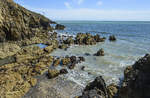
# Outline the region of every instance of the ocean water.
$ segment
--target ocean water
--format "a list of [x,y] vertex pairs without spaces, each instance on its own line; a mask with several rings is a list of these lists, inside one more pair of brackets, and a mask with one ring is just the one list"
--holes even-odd
[[[123,72],[125,68],[126,67],[131,65],[141,57],[145,55],[146,53],[150,53],[150,22],[142,22],[136,21],[132,22],[126,21],[127,22],[121,21],[100,21],[102,22],[96,21],[58,21],[58,23],[60,23],[66,26],[66,29],[62,31],[56,31],[60,34],[66,34],[66,32],[70,35],[75,35],[80,32],[85,33],[89,33],[94,34],[92,35],[98,34],[107,38],[107,39],[106,42],[95,44],[97,45],[87,46],[80,46],[76,45],[72,46],[66,51],[58,49],[51,54],[51,55],[56,56],[64,56],[68,55],[70,56],[74,55],[79,56],[84,56],[86,61],[82,63],[77,65],[77,67],[73,70],[69,70],[69,74],[65,75],[66,78],[75,82],[83,86],[85,86],[88,82],[93,81],[94,78],[100,75],[102,75],[104,78],[107,84],[114,83],[119,84],[121,81],[123,77]],[[100,48],[103,48],[105,52],[105,56],[101,57],[96,57],[92,55],[97,52]],[[108,38],[110,35],[114,35],[118,38],[116,42],[110,42],[109,43]],[[85,66],[85,71],[81,71],[81,66]],[[86,56],[85,53],[90,53],[91,55],[90,56]]]

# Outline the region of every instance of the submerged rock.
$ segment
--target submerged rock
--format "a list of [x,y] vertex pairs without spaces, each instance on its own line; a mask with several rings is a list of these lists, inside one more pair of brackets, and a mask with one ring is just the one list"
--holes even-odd
[[60,74],[67,74],[68,73],[67,69],[61,69],[60,72]]
[[113,35],[109,37],[109,40],[112,41],[116,41],[117,40],[115,36]]
[[82,62],[83,61],[84,63],[85,59],[84,57],[79,57],[79,61]]
[[93,55],[95,56],[104,56],[104,51],[105,50],[101,49],[95,54]]

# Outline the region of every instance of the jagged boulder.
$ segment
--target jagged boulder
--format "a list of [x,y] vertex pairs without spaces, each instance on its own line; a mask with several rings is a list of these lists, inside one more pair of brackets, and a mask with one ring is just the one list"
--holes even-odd
[[6,41],[9,40],[19,40],[27,38],[30,38],[34,36],[39,35],[39,33],[45,32],[52,31],[52,27],[50,25],[51,23],[55,23],[42,15],[38,14],[28,10],[17,4],[12,0],[0,0],[0,33],[0,42]]
[[124,79],[120,90],[119,91],[119,97],[117,98],[149,98],[150,96],[150,92],[149,94],[150,88],[150,77],[149,79],[150,73],[150,55],[148,54],[146,54],[143,58],[139,59],[134,65],[126,68],[124,72],[125,79],[124,77]]
[[98,77],[92,82],[88,84],[84,90],[84,93],[83,91],[82,96],[78,97],[81,98],[108,98],[107,90],[106,85],[104,79],[100,76]]

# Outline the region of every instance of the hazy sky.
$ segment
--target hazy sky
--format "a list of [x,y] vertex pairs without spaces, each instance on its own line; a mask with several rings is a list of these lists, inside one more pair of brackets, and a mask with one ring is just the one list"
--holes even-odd
[[138,20],[143,21],[141,20],[148,21],[146,20],[150,21],[150,0],[13,0],[25,7],[33,11],[43,14],[51,19],[56,20],[124,20],[129,21],[133,20],[134,21]]

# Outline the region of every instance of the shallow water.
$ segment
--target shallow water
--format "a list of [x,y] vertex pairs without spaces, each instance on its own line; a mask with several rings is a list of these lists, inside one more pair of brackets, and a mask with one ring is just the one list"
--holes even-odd
[[[119,83],[120,79],[123,78],[123,71],[125,67],[131,65],[137,60],[141,57],[145,55],[146,53],[150,53],[150,22],[88,22],[90,21],[85,22],[77,21],[79,22],[69,21],[71,22],[66,21],[60,22],[66,26],[66,30],[62,31],[57,31],[60,33],[69,32],[68,34],[76,35],[79,32],[88,32],[92,34],[99,34],[108,38],[108,36],[113,34],[117,37],[117,41],[115,42],[111,42],[107,41],[103,43],[98,43],[97,45],[89,46],[73,46],[71,47],[66,51],[58,49],[51,54],[51,55],[56,56],[64,56],[69,55],[69,56],[73,55],[80,56],[84,56],[86,60],[86,61],[80,64],[73,70],[69,72],[71,74],[66,75],[67,78],[74,81],[83,86],[84,86],[89,82],[93,80],[96,76],[102,75],[106,81],[107,84],[114,83]],[[104,48],[105,54],[105,56],[101,57],[97,57],[93,56],[93,54],[97,52],[100,48]],[[85,71],[81,71],[81,66],[86,66]],[[85,53],[90,53],[91,55],[92,56],[86,56]],[[109,32],[107,33],[101,33],[103,32]]]

